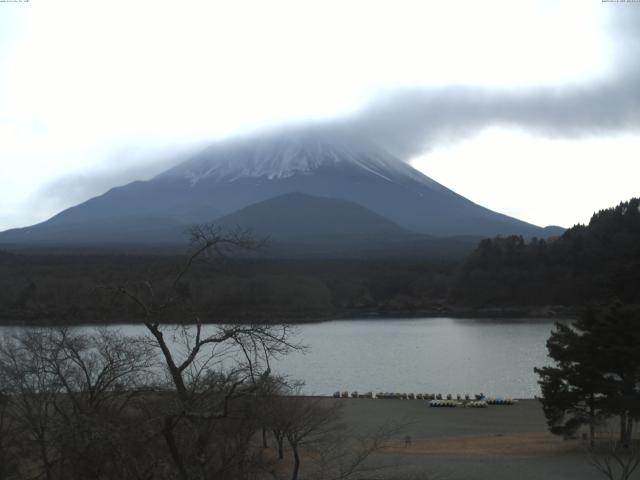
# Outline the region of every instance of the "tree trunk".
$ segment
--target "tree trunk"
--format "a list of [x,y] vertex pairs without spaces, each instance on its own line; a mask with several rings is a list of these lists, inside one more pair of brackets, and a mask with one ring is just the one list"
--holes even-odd
[[50,462],[48,456],[48,451],[44,439],[39,439],[39,445],[42,458],[45,470],[46,480],[52,480],[52,475]]
[[282,460],[284,459],[283,446],[284,436],[274,431],[274,436],[275,436],[278,447],[278,457],[281,461]]
[[162,331],[157,327],[146,322],[144,324],[156,339],[164,356],[166,364],[172,378],[178,396],[184,407],[188,400],[188,396],[187,389],[182,376],[182,373],[176,364],[164,338]]
[[294,467],[292,475],[292,480],[296,480],[298,479],[298,475],[300,463],[300,457],[299,459],[298,449],[296,444],[291,444],[292,449],[294,457]]
[[169,417],[165,417],[164,424],[162,432],[171,455],[172,459],[178,470],[180,474],[181,480],[188,480],[188,476],[184,468],[184,465],[173,435],[173,420]]
[[629,448],[630,441],[628,427],[628,414],[627,410],[623,410],[620,415],[620,442],[623,448]]
[[265,427],[263,425],[262,430],[262,437],[263,447],[264,449],[268,448],[267,437],[267,431]]
[[590,443],[590,447],[594,449],[595,441],[595,414],[594,399],[592,394],[591,396],[591,400],[589,408],[589,425]]

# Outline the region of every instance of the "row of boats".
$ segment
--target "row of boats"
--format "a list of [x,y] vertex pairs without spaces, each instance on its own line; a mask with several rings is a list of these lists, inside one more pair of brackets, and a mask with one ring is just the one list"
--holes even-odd
[[[374,395],[372,392],[362,393],[355,391],[350,393],[347,391],[336,391],[333,395],[334,398],[369,398],[386,399],[409,400],[417,399],[420,400],[456,400],[460,401],[464,400],[468,401],[472,399],[469,394],[462,395],[458,394],[455,397],[451,394],[444,395],[440,394],[420,393],[380,392]],[[483,393],[474,395],[474,400],[481,400],[486,398]]]
[[483,400],[476,400],[465,402],[454,400],[432,400],[429,404],[430,407],[443,407],[454,408],[458,407],[475,408],[485,408],[488,406],[488,402]]
[[489,405],[513,405],[517,403],[517,400],[510,398],[503,398],[499,397],[497,398],[489,398],[478,400],[465,401],[453,400],[432,400],[429,404],[430,407],[448,407],[453,408],[457,407],[474,408],[485,408]]
[[347,391],[336,391],[333,395],[334,398],[356,398],[410,400],[425,400],[430,401],[430,406],[435,407],[452,407],[463,406],[471,408],[483,408],[489,405],[513,405],[518,401],[508,397],[494,397],[488,398],[482,393],[473,395],[473,399],[469,394],[448,395],[424,393],[379,392],[374,395],[373,392],[360,393],[356,391],[350,393]]

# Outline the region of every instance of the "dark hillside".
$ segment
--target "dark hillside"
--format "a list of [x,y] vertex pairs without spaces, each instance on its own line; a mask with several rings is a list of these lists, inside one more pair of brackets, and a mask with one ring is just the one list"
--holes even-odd
[[607,302],[615,299],[627,303],[640,304],[640,199],[634,198],[613,208],[602,210],[593,215],[588,225],[576,225],[557,239],[524,241],[522,237],[516,236],[483,240],[464,264],[453,288],[452,296],[455,302],[477,306],[504,305],[576,305],[588,302]]
[[[236,259],[226,262],[199,262],[186,280],[191,299],[197,299],[196,307],[206,321],[294,320],[299,321],[374,315],[411,315],[426,311],[437,311],[443,307],[457,263],[448,261],[384,260],[243,260]],[[0,253],[0,323],[89,323],[137,321],[137,309],[113,301],[113,296],[102,286],[135,285],[149,280],[158,292],[166,287],[184,261],[182,257],[140,255],[22,255]],[[169,316],[165,320],[172,322],[181,320]]]

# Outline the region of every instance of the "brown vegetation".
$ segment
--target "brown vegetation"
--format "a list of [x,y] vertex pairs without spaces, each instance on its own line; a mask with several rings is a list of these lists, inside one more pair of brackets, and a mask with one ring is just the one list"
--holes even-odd
[[[358,449],[354,443],[336,453],[333,447],[351,438],[339,427],[339,410],[333,405],[293,395],[289,386],[271,372],[270,360],[299,347],[292,342],[290,328],[284,324],[247,324],[203,326],[198,307],[185,281],[193,266],[212,250],[218,254],[228,248],[253,248],[257,243],[245,232],[223,234],[215,228],[203,227],[192,230],[193,250],[174,275],[157,283],[150,280],[118,282],[100,286],[96,292],[140,317],[149,335],[139,338],[126,338],[111,330],[98,330],[91,334],[65,328],[28,330],[4,339],[0,348],[0,479],[178,479],[182,480],[272,478],[280,473],[263,453],[268,431],[278,432],[281,460],[285,455],[284,439],[294,460],[290,476],[297,480],[303,457],[311,452],[317,466],[309,467],[308,476],[322,471],[322,478],[344,479],[360,470],[369,454],[382,447],[386,429],[370,437]],[[168,318],[180,319],[180,324],[169,326],[163,322]]]

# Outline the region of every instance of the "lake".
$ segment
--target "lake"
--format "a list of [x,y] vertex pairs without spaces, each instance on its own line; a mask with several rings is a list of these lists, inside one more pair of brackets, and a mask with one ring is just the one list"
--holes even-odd
[[[297,352],[275,362],[272,366],[277,373],[305,381],[304,393],[328,395],[338,390],[366,392],[374,391],[470,394],[483,392],[489,396],[509,396],[517,398],[531,398],[540,393],[533,367],[549,364],[546,348],[546,341],[553,326],[553,321],[544,319],[509,320],[434,318],[418,319],[387,319],[343,320],[299,325],[297,329],[297,340],[308,347],[307,353]],[[121,325],[117,327],[127,334],[136,335],[144,332],[142,325]],[[14,331],[16,327],[1,327],[0,332]]]

